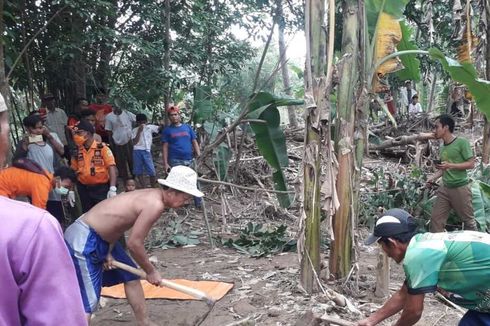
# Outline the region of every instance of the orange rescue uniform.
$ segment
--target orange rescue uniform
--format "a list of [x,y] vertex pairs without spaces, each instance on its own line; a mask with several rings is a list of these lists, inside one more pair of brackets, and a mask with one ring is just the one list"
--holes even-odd
[[14,200],[18,196],[27,196],[31,197],[32,205],[46,210],[46,205],[49,193],[52,189],[52,183],[53,175],[46,171],[44,175],[18,168],[14,167],[10,167],[0,171],[0,196],[5,196]]
[[77,155],[71,159],[71,168],[77,173],[78,181],[84,185],[92,185],[107,184],[109,181],[109,167],[115,164],[115,159],[110,149],[105,144],[94,141],[88,150],[83,146],[78,146]]

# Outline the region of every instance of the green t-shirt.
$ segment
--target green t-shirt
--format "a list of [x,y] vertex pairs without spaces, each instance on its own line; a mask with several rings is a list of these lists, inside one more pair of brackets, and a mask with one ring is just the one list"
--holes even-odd
[[[473,157],[473,152],[469,143],[465,138],[457,137],[451,143],[447,145],[443,145],[440,152],[440,161],[446,161],[452,163],[462,163],[467,161]],[[450,188],[454,188],[466,185],[469,181],[466,170],[448,169],[450,170],[445,170],[442,177],[444,186]]]
[[403,264],[406,277],[406,283],[409,294],[434,293],[438,287],[449,293],[448,299],[457,304],[466,308],[482,312],[490,313],[490,234],[473,231],[460,231],[447,233],[425,233],[414,236],[408,245]]

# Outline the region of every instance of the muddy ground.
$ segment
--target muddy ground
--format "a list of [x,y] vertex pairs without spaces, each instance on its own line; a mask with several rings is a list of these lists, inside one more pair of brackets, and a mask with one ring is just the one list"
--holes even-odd
[[[375,298],[373,293],[375,283],[377,247],[360,247],[359,273],[355,273],[346,289],[345,293],[350,293],[349,300],[362,312],[360,316],[344,308],[338,308],[323,295],[307,296],[298,285],[299,273],[298,255],[293,251],[263,258],[251,258],[232,249],[222,247],[211,249],[204,235],[201,243],[195,247],[155,250],[151,253],[158,259],[157,266],[165,278],[184,278],[194,280],[216,280],[234,283],[234,288],[216,304],[212,310],[203,302],[195,301],[160,300],[147,300],[152,320],[159,325],[197,325],[210,326],[227,325],[233,322],[247,318],[255,321],[255,325],[307,325],[302,319],[305,312],[313,310],[318,314],[354,321],[373,310],[382,303],[382,299]],[[130,307],[126,300],[104,298],[101,303],[105,306],[95,314],[93,325],[135,325]],[[439,325],[457,325],[458,315],[456,311],[444,305],[431,296],[425,298],[425,308],[423,316],[418,325],[434,326]],[[392,264],[391,281],[391,289],[398,288],[403,281],[403,272],[399,266]],[[187,217],[192,229],[201,231],[204,225],[200,216]],[[343,287],[323,281],[325,288],[331,287],[341,292]],[[349,290],[356,281],[359,286],[359,292],[354,294]],[[220,223],[213,222],[217,230]],[[390,325],[389,321],[381,325]],[[324,261],[329,259],[324,255]]]

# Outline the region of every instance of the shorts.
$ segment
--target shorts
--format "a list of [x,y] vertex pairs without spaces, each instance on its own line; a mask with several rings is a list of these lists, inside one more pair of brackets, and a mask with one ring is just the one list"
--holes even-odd
[[136,176],[140,176],[144,174],[145,170],[147,175],[155,177],[156,173],[152,157],[150,152],[145,150],[133,150],[133,174]]
[[458,325],[459,326],[490,326],[490,313],[486,313],[480,312],[473,310],[468,310],[460,321]]
[[[87,313],[93,313],[97,308],[102,286],[110,286],[121,283],[126,283],[130,281],[139,279],[139,277],[128,272],[118,269],[107,271],[103,271],[103,265],[109,253],[109,243],[104,240],[91,228],[79,218],[71,225],[65,231],[64,237],[74,263],[85,311]],[[111,253],[114,259],[120,262],[136,267],[134,263],[124,250],[119,242],[116,242]]]

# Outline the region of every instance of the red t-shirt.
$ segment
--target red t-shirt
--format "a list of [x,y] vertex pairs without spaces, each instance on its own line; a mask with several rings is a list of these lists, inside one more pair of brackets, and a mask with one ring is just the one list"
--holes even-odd
[[102,138],[107,137],[107,133],[105,129],[105,119],[106,115],[112,112],[112,106],[109,104],[98,104],[94,103],[89,105],[89,109],[95,110],[96,114],[96,123],[95,127],[96,133],[100,135]]

